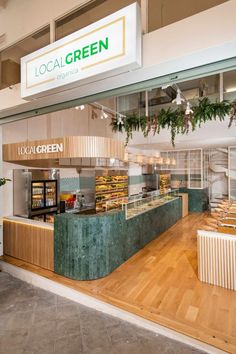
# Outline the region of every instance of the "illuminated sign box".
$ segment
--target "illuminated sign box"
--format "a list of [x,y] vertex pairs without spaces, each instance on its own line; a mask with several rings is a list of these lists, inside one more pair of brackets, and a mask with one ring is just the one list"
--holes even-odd
[[41,97],[51,93],[55,93],[63,90],[79,86],[85,83],[92,82],[99,78],[103,78],[127,71],[135,69],[141,66],[141,41],[140,10],[138,5],[134,3],[101,20],[96,22],[37,51],[21,58],[21,98],[28,98]]

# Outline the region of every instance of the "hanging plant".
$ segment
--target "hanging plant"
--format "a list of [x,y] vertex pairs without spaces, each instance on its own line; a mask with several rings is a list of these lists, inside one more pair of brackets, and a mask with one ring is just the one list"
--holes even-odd
[[4,185],[4,183],[5,185],[7,181],[12,181],[10,179],[4,178],[0,178],[0,186]]
[[191,128],[192,132],[197,128],[201,127],[202,124],[208,121],[217,120],[223,121],[228,114],[230,118],[229,126],[230,128],[235,120],[236,124],[236,101],[230,102],[225,100],[221,102],[217,102],[211,103],[207,97],[198,101],[198,105],[194,105],[187,111],[182,108],[178,108],[174,110],[169,107],[168,109],[161,109],[158,114],[149,117],[143,116],[138,116],[134,113],[126,117],[120,125],[120,120],[113,118],[111,123],[113,131],[126,132],[126,144],[128,143],[134,131],[141,131],[146,138],[150,134],[148,133],[159,134],[162,129],[169,129],[171,133],[171,138],[172,146],[175,146],[175,137],[179,134],[187,134]]

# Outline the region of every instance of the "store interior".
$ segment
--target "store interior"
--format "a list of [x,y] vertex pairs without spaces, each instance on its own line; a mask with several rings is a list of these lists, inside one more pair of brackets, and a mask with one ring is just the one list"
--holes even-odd
[[[218,250],[216,240],[221,228],[227,235],[225,242],[231,242],[228,235],[236,232],[229,209],[235,216],[236,184],[236,152],[235,113],[232,106],[222,121],[211,112],[199,126],[195,124],[191,111],[202,102],[209,108],[216,101],[223,108],[236,99],[236,70],[222,73],[215,73],[161,86],[156,84],[117,96],[111,96],[108,92],[97,100],[72,102],[70,107],[58,110],[56,106],[46,114],[4,124],[2,128],[3,144],[3,175],[10,180],[2,192],[4,200],[9,201],[3,205],[4,223],[4,261],[13,265],[64,285],[137,315],[229,352],[235,349],[235,317],[233,311],[235,285],[227,274],[228,283],[215,287],[218,279],[208,280],[201,278],[202,258],[196,243],[207,235],[197,235],[200,230],[211,230],[214,234],[215,256]],[[70,155],[66,146],[62,156],[51,157],[49,152],[39,158],[26,146],[37,146],[51,150],[68,140],[76,152]],[[164,124],[160,127],[156,121],[157,117],[175,117],[178,121],[178,114],[183,114],[186,119],[182,126]],[[16,145],[18,149],[18,161],[5,157]],[[227,271],[235,269],[233,261],[230,267]],[[15,236],[20,246],[12,242]],[[208,270],[202,272],[206,276]]]
[[[105,159],[101,156],[95,159],[91,158],[65,158],[38,163],[37,168],[53,168],[58,170],[58,186],[56,199],[58,211],[61,201],[61,208],[67,212],[78,212],[82,206],[97,212],[106,211],[110,208],[121,207],[123,203],[149,196],[154,193],[159,194],[167,193],[174,189],[207,190],[209,205],[204,205],[204,209],[192,209],[192,211],[200,211],[208,209],[210,204],[216,198],[223,198],[236,199],[236,167],[235,163],[236,145],[234,123],[229,129],[227,117],[224,122],[216,121],[203,123],[201,127],[191,131],[191,121],[188,134],[176,134],[174,144],[171,140],[171,129],[161,129],[159,133],[154,133],[151,128],[149,133],[145,135],[139,128],[134,128],[128,141],[124,127],[127,117],[133,117],[137,120],[142,117],[158,115],[163,110],[190,107],[206,97],[211,102],[226,100],[233,101],[236,93],[236,71],[229,71],[182,82],[130,93],[123,96],[115,96],[69,108],[3,125],[3,144],[9,144],[21,142],[59,138],[65,136],[99,136],[118,140],[125,145],[125,154],[123,160]],[[4,162],[3,167],[4,175],[13,181],[6,186],[5,192],[12,201],[15,189],[12,185],[16,179],[13,175],[13,170],[34,168],[34,162],[26,166]],[[5,207],[4,215],[20,215],[13,207],[13,203],[8,203]],[[38,194],[34,198],[35,209],[40,209],[44,193]],[[176,101],[180,91],[180,102]]]

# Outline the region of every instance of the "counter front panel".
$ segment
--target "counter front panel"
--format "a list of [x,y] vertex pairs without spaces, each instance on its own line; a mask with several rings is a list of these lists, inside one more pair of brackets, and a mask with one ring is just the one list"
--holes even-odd
[[124,211],[112,211],[95,215],[81,215],[65,214],[57,215],[55,219],[54,232],[54,252],[55,262],[54,264],[55,272],[70,278],[80,280],[90,280],[100,278],[106,276],[147,244],[173,225],[182,217],[182,206],[180,198],[176,198],[166,203],[127,220],[126,220]]

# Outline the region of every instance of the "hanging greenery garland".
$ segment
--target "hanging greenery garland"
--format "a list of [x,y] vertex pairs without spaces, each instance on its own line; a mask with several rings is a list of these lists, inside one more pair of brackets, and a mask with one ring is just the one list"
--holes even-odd
[[10,179],[4,178],[0,178],[0,186],[4,185],[4,183],[5,185],[7,181],[12,181]]
[[128,143],[134,131],[142,131],[146,138],[151,133],[154,135],[160,133],[161,129],[169,129],[171,133],[171,138],[172,146],[175,147],[175,138],[177,134],[187,134],[191,128],[192,132],[197,128],[201,127],[202,124],[208,121],[217,120],[224,121],[226,116],[230,116],[229,127],[231,127],[234,121],[236,124],[236,101],[230,102],[225,100],[220,102],[216,102],[212,103],[207,97],[198,101],[198,105],[193,105],[187,115],[185,110],[181,107],[174,110],[170,108],[166,109],[161,109],[158,114],[153,115],[149,117],[143,116],[138,116],[134,113],[126,117],[123,121],[114,117],[111,123],[113,131],[126,132],[126,144]]

